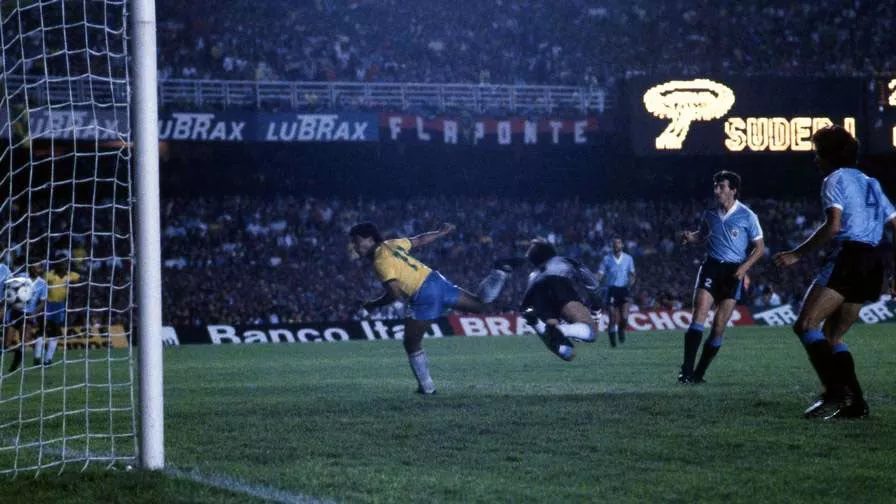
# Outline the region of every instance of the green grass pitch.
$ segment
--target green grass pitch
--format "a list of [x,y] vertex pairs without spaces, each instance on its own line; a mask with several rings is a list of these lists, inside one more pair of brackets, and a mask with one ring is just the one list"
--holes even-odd
[[[425,342],[439,396],[420,397],[399,341],[170,348],[165,351],[166,460],[173,471],[158,473],[71,467],[61,476],[47,470],[37,478],[24,474],[0,484],[0,502],[248,502],[279,501],[516,503],[535,502],[691,503],[696,502],[892,502],[896,468],[896,326],[858,326],[847,337],[872,410],[870,419],[826,423],[802,419],[801,412],[817,392],[817,381],[798,340],[787,328],[732,328],[703,385],[680,386],[675,380],[682,351],[680,332],[629,333],[626,344],[611,350],[603,337],[595,344],[579,344],[577,360],[566,364],[548,352],[535,337],[444,338]],[[56,367],[44,376],[48,384],[60,379]],[[60,407],[48,399],[45,412]]]

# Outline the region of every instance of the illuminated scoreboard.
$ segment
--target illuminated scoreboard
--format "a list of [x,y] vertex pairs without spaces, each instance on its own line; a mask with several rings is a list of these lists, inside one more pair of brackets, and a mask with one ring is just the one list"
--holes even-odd
[[866,102],[863,81],[859,79],[838,78],[733,77],[677,79],[635,78],[626,82],[626,101],[628,106],[632,147],[636,155],[655,156],[674,154],[698,155],[715,154],[738,155],[748,153],[795,153],[812,151],[811,136],[818,129],[831,124],[840,124],[861,139],[864,134]]
[[870,108],[869,114],[870,120],[868,136],[869,150],[876,153],[896,153],[896,77],[875,80],[870,87],[871,95],[869,100]]

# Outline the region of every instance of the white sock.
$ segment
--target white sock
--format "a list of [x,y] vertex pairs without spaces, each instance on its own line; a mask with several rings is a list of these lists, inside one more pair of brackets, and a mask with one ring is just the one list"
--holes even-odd
[[429,372],[427,354],[422,349],[408,356],[411,367],[422,391],[427,394],[431,393],[435,391],[435,386],[432,380]]
[[547,328],[547,325],[540,319],[538,319],[537,323],[536,323],[534,328],[539,335],[544,334]]
[[580,322],[577,323],[557,325],[559,329],[565,336],[587,342],[594,341],[596,336],[595,335],[590,324]]
[[41,336],[35,339],[34,346],[34,359],[41,360],[43,356],[44,350],[44,338],[45,337]]
[[58,343],[59,337],[54,337],[52,338],[48,338],[48,344],[45,357],[45,361],[51,361],[55,353]]
[[559,345],[558,352],[563,359],[567,360],[571,360],[574,355],[574,348],[566,345]]
[[498,269],[494,269],[483,279],[478,288],[477,295],[482,302],[487,303],[491,303],[499,296],[504,286],[509,275],[507,272]]

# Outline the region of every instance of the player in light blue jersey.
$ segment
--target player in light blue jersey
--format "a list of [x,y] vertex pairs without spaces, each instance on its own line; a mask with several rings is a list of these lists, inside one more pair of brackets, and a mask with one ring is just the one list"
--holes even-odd
[[[13,359],[9,369],[10,374],[20,367],[24,353],[24,348],[31,338],[31,332],[35,327],[40,328],[43,324],[41,318],[48,292],[47,283],[42,276],[42,271],[39,265],[32,265],[27,273],[13,274],[9,277],[29,277],[32,281],[32,295],[29,301],[19,310],[7,305],[4,315],[4,337],[7,347],[13,351]],[[12,340],[10,330],[16,329],[20,338],[17,344],[10,345]]]
[[625,343],[625,329],[628,323],[628,318],[631,300],[630,288],[635,280],[635,265],[632,257],[623,251],[624,245],[622,238],[614,237],[612,241],[613,251],[604,258],[599,267],[597,273],[599,281],[605,280],[607,285],[607,296],[606,303],[609,315],[608,335],[611,347],[616,347],[616,337],[618,332],[619,343]]
[[[679,238],[682,244],[706,241],[707,255],[698,272],[695,288],[691,324],[684,337],[684,358],[678,378],[680,383],[702,383],[708,366],[719,351],[723,341],[723,333],[742,291],[743,280],[748,271],[761,257],[764,250],[763,233],[757,217],[746,205],[739,202],[741,178],[738,174],[728,171],[720,171],[713,176],[716,206],[704,212],[699,229],[695,231],[684,231]],[[715,303],[715,314],[698,363],[694,365],[703,335],[703,324]]]
[[812,137],[816,163],[824,177],[821,194],[826,221],[804,242],[795,249],[775,254],[774,261],[778,267],[789,267],[825,243],[835,241],[837,250],[823,267],[806,293],[800,313],[792,329],[800,338],[825,391],[803,412],[807,418],[822,417],[826,419],[867,417],[869,410],[855,372],[855,363],[842,338],[856,320],[864,302],[877,300],[882,292],[886,259],[879,245],[886,225],[896,233],[896,210],[882,190],[879,182],[856,169],[858,143],[850,133],[841,127],[834,125],[818,130]]

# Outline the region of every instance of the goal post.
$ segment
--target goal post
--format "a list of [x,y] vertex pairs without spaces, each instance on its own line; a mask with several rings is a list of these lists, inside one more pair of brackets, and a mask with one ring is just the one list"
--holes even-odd
[[29,308],[14,308],[0,297],[0,477],[17,474],[139,464],[146,469],[164,468],[161,277],[155,13],[154,0],[3,0],[0,4],[0,263],[0,281],[9,276],[26,276],[47,286],[46,297]]
[[133,0],[133,115],[134,156],[137,181],[137,260],[140,351],[140,463],[143,468],[156,470],[164,467],[164,440],[162,340],[160,213],[157,76],[155,0]]

